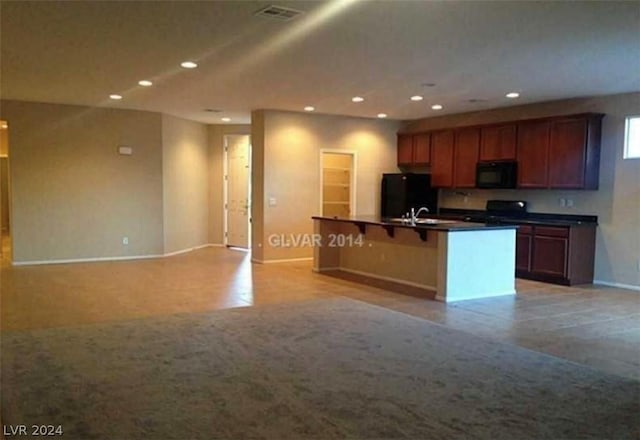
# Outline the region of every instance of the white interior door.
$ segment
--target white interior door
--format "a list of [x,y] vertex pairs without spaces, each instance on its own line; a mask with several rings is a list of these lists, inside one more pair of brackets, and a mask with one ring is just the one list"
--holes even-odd
[[236,247],[249,248],[249,211],[250,151],[250,139],[249,135],[226,135],[227,155],[227,245]]

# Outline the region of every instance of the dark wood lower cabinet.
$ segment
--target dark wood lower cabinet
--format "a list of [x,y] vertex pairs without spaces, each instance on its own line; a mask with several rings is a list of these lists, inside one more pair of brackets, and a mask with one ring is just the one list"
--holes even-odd
[[543,276],[547,275],[550,276],[563,278],[567,277],[568,238],[550,237],[536,234],[533,239],[533,251],[531,268],[531,272]]
[[593,283],[595,248],[595,225],[582,225],[557,227],[541,226],[522,226],[516,236],[516,276],[524,278],[567,285]]
[[532,227],[528,226],[521,226],[516,235],[516,271],[526,272],[530,272],[531,268],[532,233]]

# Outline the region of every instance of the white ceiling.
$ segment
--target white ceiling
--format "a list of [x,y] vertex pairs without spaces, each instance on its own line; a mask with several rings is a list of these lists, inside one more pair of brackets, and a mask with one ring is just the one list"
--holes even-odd
[[[221,116],[230,116],[234,122],[249,123],[251,109],[277,109],[298,111],[311,104],[321,113],[371,117],[382,111],[394,119],[410,119],[570,97],[640,91],[640,2],[400,1],[272,1],[56,2],[0,2],[1,98],[158,111],[208,123],[220,123]],[[296,8],[307,13],[287,22],[253,16],[256,11],[271,4]],[[188,70],[178,67],[185,59],[198,61],[198,69]],[[521,92],[521,99],[509,100],[503,96],[511,90]],[[152,79],[155,85],[146,89],[136,84],[141,79]],[[408,98],[416,93],[426,96],[422,102],[411,102]],[[112,92],[125,96],[118,102],[107,99]],[[351,103],[353,95],[366,97],[362,104]],[[435,103],[445,106],[439,113],[429,109]],[[224,110],[220,113],[206,113],[207,108]],[[468,99],[483,99],[481,103],[469,103]]]

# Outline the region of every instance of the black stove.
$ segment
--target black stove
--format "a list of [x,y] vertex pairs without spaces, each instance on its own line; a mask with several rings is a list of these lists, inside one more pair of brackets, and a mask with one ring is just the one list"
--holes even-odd
[[496,224],[525,218],[527,215],[527,201],[495,200],[488,200],[486,204],[486,212],[470,214],[464,218],[465,221],[472,222]]
[[597,216],[589,215],[559,214],[553,213],[532,213],[527,211],[527,202],[515,200],[489,200],[486,204],[486,211],[454,209],[456,208],[442,208],[441,213],[447,215],[455,215],[463,221],[479,223],[500,224],[535,224],[564,225],[597,224],[598,219]]

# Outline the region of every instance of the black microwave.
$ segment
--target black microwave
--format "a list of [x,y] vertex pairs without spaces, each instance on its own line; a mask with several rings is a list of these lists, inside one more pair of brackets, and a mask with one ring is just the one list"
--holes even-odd
[[476,172],[476,188],[516,188],[517,180],[517,161],[503,161],[501,162],[478,162]]

